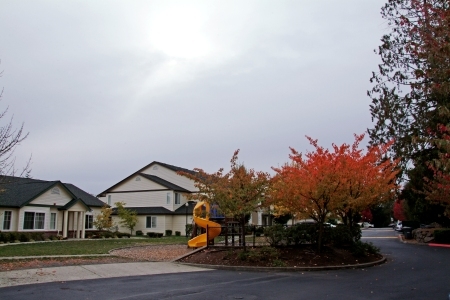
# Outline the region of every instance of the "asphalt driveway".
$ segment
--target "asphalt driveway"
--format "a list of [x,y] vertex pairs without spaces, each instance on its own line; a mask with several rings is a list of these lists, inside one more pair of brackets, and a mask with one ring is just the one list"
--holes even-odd
[[109,278],[103,279],[58,282],[10,287],[0,289],[0,299],[18,299],[167,299],[366,299],[449,299],[450,289],[450,248],[441,248],[418,245],[405,244],[399,241],[396,232],[390,229],[369,229],[363,231],[363,239],[373,243],[380,248],[388,260],[385,264],[364,269],[293,273],[268,273],[225,271],[218,270],[203,272],[171,273],[167,274]]

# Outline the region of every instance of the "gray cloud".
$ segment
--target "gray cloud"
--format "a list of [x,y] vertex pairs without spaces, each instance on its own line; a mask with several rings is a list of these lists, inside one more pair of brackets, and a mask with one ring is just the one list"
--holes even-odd
[[354,133],[363,133],[371,123],[366,92],[370,87],[370,72],[377,69],[378,58],[373,52],[386,28],[379,14],[383,1],[188,1],[87,1],[1,1],[0,6],[0,67],[4,72],[0,84],[5,90],[2,105],[9,105],[18,126],[23,119],[30,136],[16,151],[18,163],[33,154],[32,177],[42,179],[58,179],[75,184],[89,192],[96,194],[155,159],[188,168],[200,167],[211,172],[227,166],[234,149],[241,148],[240,159],[249,167],[266,171],[287,161],[290,145],[300,151],[311,149],[304,135],[319,139],[320,144],[352,142]]

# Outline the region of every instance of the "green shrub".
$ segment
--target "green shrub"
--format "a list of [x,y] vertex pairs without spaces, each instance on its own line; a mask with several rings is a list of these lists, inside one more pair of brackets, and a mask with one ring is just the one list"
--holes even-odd
[[340,247],[352,245],[355,241],[353,236],[352,231],[348,226],[341,224],[343,225],[338,225],[331,230],[331,241],[336,247]]
[[315,227],[312,226],[308,224],[303,224],[299,223],[286,229],[286,234],[287,244],[297,246],[304,243],[311,243],[311,231],[315,231]]
[[261,256],[259,252],[254,249],[247,249],[247,251],[245,251],[241,250],[237,255],[237,258],[242,261],[255,262],[257,262],[261,260]]
[[351,251],[354,256],[361,257],[366,256],[369,254],[379,254],[380,250],[380,249],[375,246],[371,243],[361,242],[362,241],[358,241],[352,244]]
[[19,241],[22,242],[28,242],[30,239],[30,234],[28,233],[23,232],[19,234]]
[[262,260],[268,260],[277,259],[279,255],[278,251],[276,248],[264,246],[265,247],[260,248],[259,251],[261,259]]
[[172,236],[172,230],[165,230],[165,235],[168,236]]
[[285,267],[287,266],[285,262],[279,259],[275,259],[274,261],[273,259],[272,266],[275,267]]
[[175,231],[175,236],[181,236],[181,232],[179,231]]
[[8,232],[0,232],[0,242],[1,242],[5,243],[10,241],[10,233]]
[[10,242],[14,242],[19,241],[19,233],[17,232],[10,232],[9,235],[10,233],[9,240]]
[[193,225],[192,224],[189,224],[185,225],[185,230],[187,235],[191,235],[193,229]]
[[136,236],[143,236],[143,232],[141,230],[137,230],[136,232]]
[[102,238],[113,238],[113,237],[115,233],[107,231],[102,231],[104,232],[100,232],[99,235]]
[[151,238],[159,238],[163,237],[163,233],[149,232],[147,232],[147,235]]
[[45,240],[45,236],[44,233],[37,232],[33,232],[31,233],[30,234],[30,238],[36,241],[43,241]]
[[272,226],[264,228],[264,235],[268,243],[272,246],[277,246],[281,245],[283,241],[286,237],[286,231],[284,226],[279,224],[277,224]]
[[438,229],[434,231],[434,241],[437,243],[450,243],[450,229]]
[[121,238],[126,237],[130,238],[131,236],[131,234],[129,233],[116,232],[117,237]]

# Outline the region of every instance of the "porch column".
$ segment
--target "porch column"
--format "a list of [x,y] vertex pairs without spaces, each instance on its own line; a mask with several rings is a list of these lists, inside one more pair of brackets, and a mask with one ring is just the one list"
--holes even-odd
[[78,230],[78,214],[80,213],[76,212],[73,212],[74,216],[74,223],[73,227],[74,231],[75,235],[74,233],[74,238],[78,238],[79,237]]
[[82,212],[82,225],[81,238],[84,239],[85,237],[85,225],[86,217],[85,219],[86,213],[87,212]]
[[82,222],[81,218],[83,213],[82,212],[78,212],[77,228],[77,238],[81,238],[81,228],[80,228],[82,224]]
[[68,212],[66,209],[63,214],[63,238],[67,238],[68,232]]

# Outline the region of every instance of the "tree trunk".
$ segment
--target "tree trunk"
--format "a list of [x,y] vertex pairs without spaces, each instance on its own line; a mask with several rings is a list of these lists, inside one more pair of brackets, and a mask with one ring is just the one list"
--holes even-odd
[[245,216],[241,217],[241,223],[240,221],[241,225],[242,239],[243,250],[246,251],[245,233]]
[[323,232],[323,228],[324,228],[323,222],[319,222],[319,233],[317,243],[318,249],[318,253],[321,253],[322,247]]

